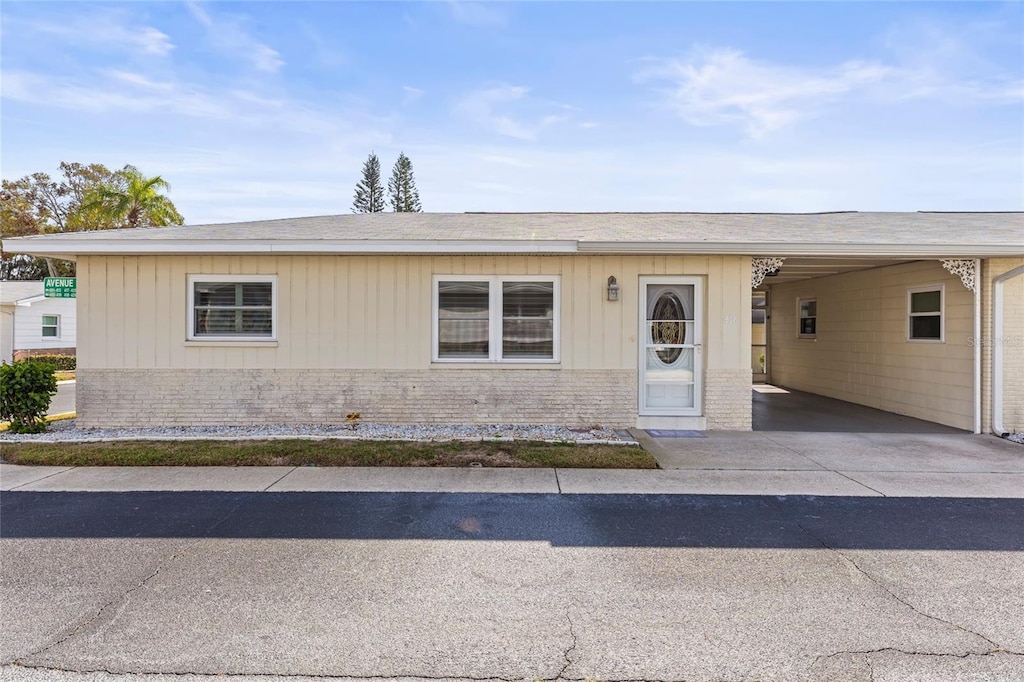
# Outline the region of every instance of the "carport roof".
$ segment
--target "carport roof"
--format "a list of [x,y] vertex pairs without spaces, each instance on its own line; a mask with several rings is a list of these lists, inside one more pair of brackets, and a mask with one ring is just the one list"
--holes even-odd
[[1024,213],[840,212],[803,214],[753,213],[388,213],[307,217],[247,222],[97,231],[33,236],[4,240],[5,251],[63,257],[81,254],[292,253],[701,253],[784,256],[825,255],[872,257],[979,257],[1024,255]]

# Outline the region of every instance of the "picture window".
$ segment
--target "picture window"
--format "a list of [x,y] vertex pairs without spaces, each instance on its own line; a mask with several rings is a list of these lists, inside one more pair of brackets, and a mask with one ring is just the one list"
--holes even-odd
[[535,276],[436,276],[434,283],[434,360],[442,362],[552,362],[558,360],[558,309],[559,303],[558,278]]

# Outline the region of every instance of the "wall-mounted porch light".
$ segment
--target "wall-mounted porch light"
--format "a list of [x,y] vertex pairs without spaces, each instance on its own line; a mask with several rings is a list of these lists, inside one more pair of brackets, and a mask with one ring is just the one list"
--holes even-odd
[[620,289],[616,279],[614,276],[609,276],[607,287],[607,300],[613,302],[619,300]]

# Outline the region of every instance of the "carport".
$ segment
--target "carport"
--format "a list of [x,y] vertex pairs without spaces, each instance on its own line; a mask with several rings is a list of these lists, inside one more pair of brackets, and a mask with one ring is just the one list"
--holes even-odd
[[795,256],[752,259],[752,368],[755,382],[752,394],[753,430],[827,432],[949,433],[980,430],[980,354],[981,296],[976,281],[981,261],[974,259],[897,257],[893,254],[840,256]]

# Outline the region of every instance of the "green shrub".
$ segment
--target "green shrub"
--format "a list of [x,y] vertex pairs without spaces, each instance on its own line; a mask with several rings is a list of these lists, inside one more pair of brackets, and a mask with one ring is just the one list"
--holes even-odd
[[3,363],[0,367],[0,419],[10,421],[10,430],[15,433],[37,433],[45,431],[47,425],[45,418],[52,396],[58,391],[53,366],[47,362],[32,358],[11,364]]
[[76,368],[76,356],[72,355],[51,354],[41,355],[34,355],[27,359],[31,359],[45,362],[52,366],[57,371],[74,371]]

